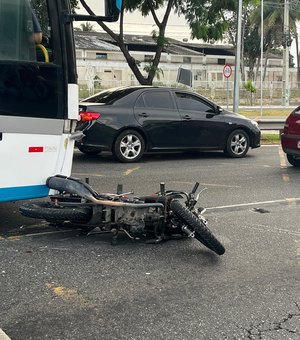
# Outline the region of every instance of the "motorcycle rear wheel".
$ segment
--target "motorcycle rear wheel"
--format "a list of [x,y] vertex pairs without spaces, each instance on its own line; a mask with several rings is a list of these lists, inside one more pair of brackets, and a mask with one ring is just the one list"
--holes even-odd
[[223,246],[216,238],[203,222],[201,221],[190,211],[177,200],[172,200],[170,206],[171,209],[177,217],[193,231],[195,232],[195,238],[208,248],[213,251],[219,255],[223,255],[225,253],[225,249]]
[[35,202],[33,203],[25,203],[19,208],[22,215],[27,217],[39,219],[44,219],[49,222],[54,223],[54,222],[59,223],[65,222],[67,221],[80,223],[84,223],[89,221],[92,215],[92,207],[71,207],[61,206],[56,204],[52,202]]

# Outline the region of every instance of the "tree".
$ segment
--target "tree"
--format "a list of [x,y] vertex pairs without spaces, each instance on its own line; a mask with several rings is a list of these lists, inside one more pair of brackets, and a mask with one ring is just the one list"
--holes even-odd
[[87,22],[85,23],[80,24],[81,30],[87,32],[94,32],[93,26],[94,27],[91,23]]
[[[124,0],[120,14],[119,25],[119,32],[115,33],[104,22],[98,21],[98,23],[103,30],[110,35],[119,47],[123,54],[130,68],[141,85],[151,85],[155,76],[161,72],[158,66],[160,61],[161,55],[168,43],[165,33],[169,17],[172,10],[179,15],[183,15],[187,21],[191,29],[192,37],[196,38],[200,38],[206,41],[211,40],[215,41],[222,38],[227,28],[227,23],[224,17],[224,11],[234,11],[236,8],[236,0]],[[152,37],[156,44],[154,57],[146,67],[142,70],[139,69],[140,62],[131,56],[124,42],[124,30],[123,25],[126,12],[131,12],[136,10],[140,11],[142,16],[146,16],[151,15],[157,28],[153,33]],[[85,0],[79,0],[82,5],[90,15],[95,15],[92,9],[87,4]],[[157,9],[164,9],[164,14],[161,21],[157,15]]]

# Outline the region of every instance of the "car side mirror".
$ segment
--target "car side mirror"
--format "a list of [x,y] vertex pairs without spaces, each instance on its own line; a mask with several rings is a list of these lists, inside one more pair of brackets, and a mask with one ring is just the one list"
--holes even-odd
[[219,106],[217,106],[217,114],[221,114],[223,112],[223,108]]

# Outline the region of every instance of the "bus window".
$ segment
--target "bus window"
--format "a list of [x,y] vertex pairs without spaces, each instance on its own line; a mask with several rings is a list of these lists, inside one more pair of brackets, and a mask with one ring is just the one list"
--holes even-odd
[[1,43],[0,50],[0,60],[35,60],[35,45],[33,37],[33,27],[32,10],[28,1],[16,0],[5,0],[1,2],[0,15],[0,39]]
[[[66,91],[62,61],[62,54],[60,50],[61,35],[57,28],[52,34],[51,27],[57,24],[58,17],[54,14],[49,18],[48,11],[47,1],[49,6],[53,6],[51,1],[42,0],[29,2],[28,0],[1,0],[0,5],[0,98],[0,115],[9,116],[32,117],[41,118],[64,119],[67,110],[64,104],[64,98]],[[35,44],[35,27],[38,23],[39,26],[37,30],[42,31],[43,41],[39,44]],[[52,39],[55,33],[56,48],[59,52],[55,54],[50,43]],[[34,15],[36,15],[37,23],[34,23]]]

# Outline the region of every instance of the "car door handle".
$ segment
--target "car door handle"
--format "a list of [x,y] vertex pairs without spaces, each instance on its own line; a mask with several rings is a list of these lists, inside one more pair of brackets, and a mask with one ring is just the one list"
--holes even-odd
[[146,113],[139,113],[138,115],[142,117],[147,117],[150,116]]
[[192,117],[190,115],[186,114],[183,118],[183,119],[188,120],[192,119]]

